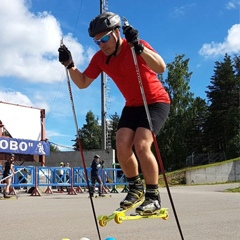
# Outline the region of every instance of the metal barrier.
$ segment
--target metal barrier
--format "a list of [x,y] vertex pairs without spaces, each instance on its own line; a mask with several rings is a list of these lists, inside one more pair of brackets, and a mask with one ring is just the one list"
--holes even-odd
[[123,188],[122,192],[124,192],[128,191],[127,184],[127,180],[122,170],[123,169],[115,168],[105,168],[107,169],[102,169],[102,173],[103,185],[112,188],[111,192],[114,193],[118,193],[117,186],[123,186]]
[[[31,195],[33,196],[36,195],[41,196],[39,189],[38,191],[39,186],[40,188],[47,187],[45,193],[53,193],[52,189],[61,188],[66,188],[69,195],[70,194],[75,194],[78,192],[84,192],[83,188],[87,188],[87,178],[88,178],[90,185],[91,183],[91,168],[87,168],[87,173],[87,177],[86,176],[84,168],[76,167],[72,168],[68,167],[46,167],[24,166],[24,170],[19,172],[12,176],[12,183],[11,185],[13,189],[12,193],[15,193],[14,189],[29,188],[35,188]],[[127,183],[126,178],[124,174],[121,169],[117,168],[105,168],[100,170],[100,175],[102,178],[104,188],[104,192],[118,193],[117,186],[123,186],[123,191],[127,191]],[[23,168],[23,166],[15,166],[15,172]],[[0,188],[4,187],[7,184],[0,182]],[[0,175],[2,175],[2,166],[0,166]]]
[[[35,186],[35,167],[28,167],[16,166],[15,169],[16,173],[18,171],[18,173],[12,176],[12,183],[11,185],[16,188],[32,187]],[[2,175],[3,172],[2,167],[1,165],[0,167],[0,174]],[[5,183],[0,183],[0,187],[2,187],[6,185]],[[21,171],[19,171],[19,170],[24,169]]]

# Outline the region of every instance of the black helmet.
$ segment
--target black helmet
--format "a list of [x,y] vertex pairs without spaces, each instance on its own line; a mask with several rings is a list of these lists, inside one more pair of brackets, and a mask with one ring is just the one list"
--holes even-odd
[[100,158],[100,156],[96,154],[94,157],[94,159],[99,158]]
[[120,28],[121,26],[121,20],[120,16],[114,13],[110,12],[106,12],[104,13],[103,13],[94,18],[90,23],[88,31],[90,37],[94,37],[97,34],[103,32],[112,30],[118,27]]

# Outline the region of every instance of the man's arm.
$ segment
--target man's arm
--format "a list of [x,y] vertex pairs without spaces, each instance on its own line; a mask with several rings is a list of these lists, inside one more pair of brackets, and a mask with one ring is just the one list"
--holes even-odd
[[142,57],[150,68],[157,73],[163,73],[166,69],[166,65],[162,57],[157,53],[151,50],[146,47],[145,46],[140,56]]
[[126,21],[125,24],[127,24],[123,26],[123,33],[124,33],[128,43],[129,43],[132,48],[133,45],[136,54],[141,56],[145,61],[150,68],[157,73],[163,73],[166,69],[166,65],[162,57],[156,52],[146,47],[140,39],[138,30],[134,28]]
[[76,85],[81,89],[87,88],[94,80],[95,79],[87,77],[84,73],[80,72],[75,66],[71,68],[70,67],[69,71],[71,78]]
[[69,71],[71,77],[74,83],[81,89],[86,88],[92,83],[94,79],[87,77],[85,74],[78,70],[73,61],[71,52],[70,52],[66,46],[62,44],[58,50],[59,54],[59,60]]

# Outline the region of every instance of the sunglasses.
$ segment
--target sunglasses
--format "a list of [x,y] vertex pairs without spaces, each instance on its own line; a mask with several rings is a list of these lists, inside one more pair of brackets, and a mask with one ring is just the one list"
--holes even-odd
[[111,31],[109,32],[103,36],[103,37],[98,40],[94,38],[95,39],[93,39],[96,44],[99,45],[101,44],[99,43],[104,43],[108,42],[111,36],[109,35],[113,32]]

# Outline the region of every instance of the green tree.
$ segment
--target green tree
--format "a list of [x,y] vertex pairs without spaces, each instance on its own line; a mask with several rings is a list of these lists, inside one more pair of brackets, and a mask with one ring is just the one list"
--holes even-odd
[[211,85],[208,86],[209,91],[206,91],[209,104],[209,116],[206,126],[209,138],[208,139],[210,147],[213,152],[223,152],[227,153],[227,158],[238,157],[239,155],[239,129],[240,123],[239,100],[240,80],[239,69],[240,61],[239,56],[236,56],[233,61],[227,53],[225,56],[223,62],[215,62],[214,76],[211,77]]
[[[99,119],[97,118],[95,118],[95,116],[92,111],[89,111],[86,116],[86,124],[84,124],[82,128],[81,130],[80,128],[78,133],[80,138],[81,147],[85,150],[101,149],[101,134],[102,130],[100,125],[99,124]],[[79,149],[79,140],[77,135],[74,141],[75,142],[73,146],[75,151],[78,151]]]
[[193,152],[198,153],[206,153],[207,151],[207,147],[205,139],[206,139],[205,123],[208,116],[208,108],[207,104],[205,100],[199,97],[198,97],[196,98],[195,98],[192,104],[187,111],[188,111],[188,120],[187,127],[188,125],[188,130],[185,137],[187,144],[188,151],[188,155],[192,154]]
[[59,148],[58,147],[58,146],[52,143],[50,143],[50,152],[60,152]]
[[171,108],[168,120],[166,122],[164,127],[157,138],[159,146],[161,146],[161,153],[166,169],[176,169],[185,166],[185,160],[188,153],[188,141],[186,140],[186,136],[189,130],[189,123],[192,119],[189,110],[194,102],[193,93],[190,92],[190,87],[189,85],[192,72],[189,72],[189,59],[184,59],[185,55],[178,55],[173,62],[167,65],[168,70],[168,74],[166,79],[163,83],[170,95],[172,103],[171,104]]
[[115,112],[115,114],[109,116],[112,121],[112,126],[111,139],[111,143],[112,149],[116,149],[116,134],[118,126],[119,120],[120,119],[119,115]]

